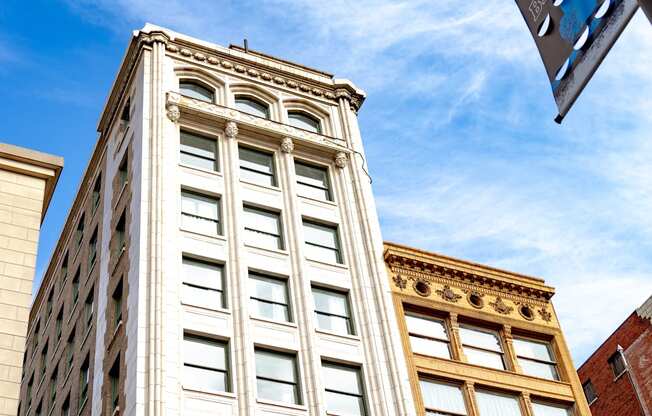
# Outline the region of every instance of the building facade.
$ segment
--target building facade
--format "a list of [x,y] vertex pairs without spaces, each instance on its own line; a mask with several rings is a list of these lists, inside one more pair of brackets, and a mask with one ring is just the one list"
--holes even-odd
[[28,322],[29,310],[32,300],[32,293],[40,229],[64,163],[61,158],[6,144],[0,142],[0,415],[16,415],[18,407],[21,373]]
[[133,35],[98,126],[99,139],[31,311],[19,415],[325,415],[413,415],[414,406],[384,265],[382,241],[356,116],[365,94],[350,82],[319,71],[234,46],[225,48],[150,25]]
[[594,416],[652,416],[652,296],[622,323],[587,360],[578,371],[586,396]]
[[590,412],[551,301],[554,291],[541,280],[386,242],[384,255],[394,295],[394,304],[418,415],[477,416],[591,416]]

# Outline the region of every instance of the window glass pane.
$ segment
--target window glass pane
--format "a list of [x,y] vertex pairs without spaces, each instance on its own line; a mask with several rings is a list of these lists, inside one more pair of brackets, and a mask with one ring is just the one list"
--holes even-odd
[[405,317],[409,333],[424,335],[430,338],[434,338],[448,340],[448,336],[443,321],[434,320],[406,314]]
[[269,118],[269,109],[267,105],[256,100],[250,98],[242,97],[235,97],[235,105],[236,109],[249,114],[252,115],[265,118]]
[[183,274],[183,281],[194,285],[221,291],[223,287],[223,268],[217,265],[194,260],[187,258],[183,258],[182,266]]
[[222,309],[226,307],[224,299],[224,293],[216,290],[200,288],[184,284],[182,288],[182,299],[183,303],[209,309]]
[[240,167],[240,178],[245,181],[267,186],[275,186],[273,155],[247,148],[239,147]]
[[306,257],[310,259],[327,263],[341,263],[341,257],[338,250],[331,249],[307,244],[305,248],[306,252]]
[[227,374],[223,372],[188,366],[184,366],[183,373],[184,386],[203,390],[222,391],[227,391]]
[[244,220],[245,228],[261,231],[273,235],[280,235],[279,215],[275,213],[269,212],[248,207],[244,207]]
[[182,212],[214,220],[218,220],[219,211],[217,201],[213,198],[195,194],[186,192],[182,192]]
[[288,115],[288,120],[289,124],[295,127],[310,131],[317,133],[321,133],[321,129],[319,120],[306,114],[299,112],[289,112]]
[[547,364],[524,359],[519,359],[519,363],[523,373],[529,375],[553,380],[557,380],[558,377],[555,365]]
[[343,334],[353,334],[353,329],[351,323],[349,319],[335,316],[319,314],[316,314],[317,325],[319,329],[336,333]]
[[450,355],[449,345],[446,343],[413,336],[411,336],[410,339],[411,346],[414,353],[424,355],[449,359],[451,358]]
[[476,393],[476,400],[478,405],[480,416],[521,416],[520,406],[517,397],[478,390]]
[[251,306],[251,315],[266,318],[271,320],[278,321],[289,322],[290,320],[289,311],[287,306],[283,305],[274,304],[263,301],[252,299]]
[[338,247],[337,240],[337,232],[335,228],[312,223],[304,221],[304,230],[306,242],[334,249]]
[[214,369],[223,370],[227,369],[226,358],[226,345],[216,341],[186,335],[184,338],[184,363],[191,364]]
[[299,403],[298,394],[298,389],[296,385],[277,382],[271,380],[257,379],[257,389],[258,397],[264,399],[280,402],[297,404]]
[[295,162],[295,167],[299,182],[309,185],[321,188],[328,188],[328,180],[327,169],[308,165],[299,162]]
[[312,288],[315,304],[316,311],[348,317],[349,313],[347,295],[345,294],[329,291],[322,289]]
[[295,360],[294,356],[260,350],[256,350],[256,371],[257,377],[262,377],[274,380],[284,381],[290,383],[296,383],[295,364]]
[[[426,380],[420,380],[420,385],[425,407],[431,410],[436,410],[467,415],[466,408],[461,388],[458,386]],[[436,412],[428,414],[438,414]]]
[[323,364],[323,377],[325,385],[325,389],[329,390],[358,395],[362,395],[362,389],[360,385],[359,371],[358,369],[328,364]]
[[327,189],[318,188],[306,185],[299,182],[297,184],[297,195],[305,197],[319,200],[332,201],[329,190]]
[[365,415],[364,398],[357,396],[352,396],[334,392],[326,391],[325,393],[327,409],[328,409],[328,414],[344,415],[348,416],[361,415]]
[[487,332],[466,327],[460,327],[460,336],[463,344],[469,346],[473,346],[498,352],[502,352],[502,349],[498,335],[491,332]]
[[534,402],[532,404],[534,412],[534,416],[570,416],[571,413],[569,408],[565,406],[553,405]]
[[193,98],[206,101],[213,102],[214,93],[211,90],[198,84],[194,82],[184,81],[180,81],[179,86],[179,90],[182,95]]
[[286,281],[262,276],[254,274],[250,274],[250,289],[253,297],[284,304],[287,304],[287,286]]
[[499,369],[505,369],[503,360],[501,354],[479,350],[471,348],[464,348],[464,352],[467,358],[469,363]]
[[272,249],[277,249],[282,250],[283,246],[281,238],[278,236],[273,236],[252,230],[245,230],[244,241],[245,239],[245,244],[252,246],[263,248]]
[[551,355],[550,348],[549,350],[548,344],[544,343],[521,339],[515,338],[513,342],[515,350],[518,356],[527,358],[531,358],[539,360],[552,362],[554,360]]
[[216,164],[217,142],[212,139],[206,138],[181,131],[181,153],[180,157],[182,163],[208,170],[216,170]]

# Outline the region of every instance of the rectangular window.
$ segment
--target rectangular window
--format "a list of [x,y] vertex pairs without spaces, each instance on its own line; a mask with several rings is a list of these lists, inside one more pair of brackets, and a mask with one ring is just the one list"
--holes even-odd
[[554,380],[559,380],[559,376],[557,370],[557,366],[549,344],[544,342],[541,342],[515,337],[513,343],[519,364],[524,374]]
[[[72,282],[72,290],[73,304],[76,304],[77,301],[79,296],[80,280],[80,269],[78,268]],[[71,309],[71,314],[74,310],[74,307],[72,308]]]
[[324,330],[336,333],[343,334],[354,335],[354,330],[351,315],[350,305],[347,294],[321,288],[313,287],[312,291],[315,304],[315,315],[318,328]]
[[81,410],[86,402],[88,397],[89,389],[89,357],[87,356],[85,360],[80,369],[79,396],[79,409]]
[[332,198],[328,176],[328,171],[326,168],[318,167],[303,163],[304,162],[295,161],[295,169],[297,177],[297,191],[300,196],[321,200],[332,201]]
[[126,153],[119,167],[118,174],[118,189],[121,189],[125,187],[128,181],[128,163],[129,163],[127,154]]
[[50,410],[55,405],[56,401],[57,392],[60,387],[57,384],[58,373],[58,369],[55,369],[51,377],[50,382]]
[[182,191],[182,227],[186,230],[202,234],[219,235],[221,231],[219,199],[214,197],[210,197],[187,191]]
[[259,398],[280,402],[300,405],[301,403],[296,361],[296,355],[276,352],[260,349],[256,349],[255,353],[256,357],[256,370],[257,392]]
[[41,416],[42,414],[42,401],[37,407],[35,412],[35,416]]
[[196,388],[203,390],[226,392],[230,391],[228,356],[228,346],[226,343],[202,337],[186,334],[184,337],[184,387]]
[[55,291],[51,290],[47,298],[46,305],[46,313],[49,319],[50,316],[52,312],[53,304],[53,300],[54,292]]
[[548,403],[545,403],[537,401],[532,401],[533,415],[536,416],[572,416],[572,411],[570,407],[565,405],[560,405]]
[[70,416],[70,397],[68,396],[64,402],[62,406],[61,416]]
[[257,316],[276,321],[291,322],[290,311],[288,303],[288,295],[287,280],[270,277],[255,273],[249,273],[251,308],[252,315]]
[[59,291],[61,292],[64,288],[66,284],[68,276],[68,259],[69,261],[68,253],[66,253],[63,259],[60,272],[61,278],[60,278],[62,283],[61,283]]
[[274,167],[273,154],[259,151],[244,147],[239,147],[240,171],[240,178],[244,181],[267,186],[276,186],[275,169]]
[[75,238],[75,242],[78,250],[81,246],[83,239],[84,230],[85,226],[85,216],[82,214],[79,221],[76,231]]
[[63,307],[62,307],[59,312],[56,319],[55,328],[55,332],[57,344],[60,341],[62,333],[63,312]]
[[583,384],[583,390],[587,400],[589,404],[592,404],[598,397],[594,387],[591,381],[589,380]]
[[504,354],[500,338],[494,331],[475,328],[467,326],[460,326],[460,336],[464,352],[469,363],[503,370],[505,369]]
[[34,334],[33,336],[35,341],[34,343],[35,345],[33,351],[33,355],[36,353],[37,349],[37,345],[40,341],[40,321],[37,321],[36,326],[35,324]]
[[34,376],[32,376],[29,381],[27,387],[27,408],[29,409],[31,406],[32,398],[33,384],[34,380]]
[[101,178],[102,180],[101,174],[97,177],[92,193],[92,212],[95,213],[100,204],[101,188]]
[[626,370],[626,363],[623,355],[619,350],[610,357],[608,361],[610,365],[614,375],[616,378],[623,374]]
[[339,365],[324,362],[322,363],[323,377],[325,385],[325,390],[327,413],[341,415],[362,416],[366,414],[363,384],[359,368]]
[[181,163],[193,167],[211,171],[218,171],[217,156],[217,140],[200,136],[189,132],[181,131],[180,148],[180,159]]
[[66,374],[72,369],[74,357],[75,345],[74,347],[75,341],[75,330],[74,328],[68,338],[66,348]]
[[89,258],[88,260],[89,264],[89,268],[88,266],[89,271],[92,270],[94,265],[97,258],[97,256],[98,230],[96,228],[89,241]]
[[120,360],[119,355],[118,357],[112,366],[109,372],[111,394],[110,399],[111,411],[115,411],[119,405],[119,395],[120,373]]
[[93,323],[93,309],[94,305],[93,304],[94,300],[93,295],[93,289],[91,289],[91,292],[88,297],[85,303],[84,308],[84,321],[86,330],[88,331],[91,327]]
[[38,383],[41,383],[45,377],[47,370],[47,360],[48,348],[48,344],[46,343],[41,353],[40,370],[41,370],[40,377],[40,382]]
[[198,306],[210,309],[221,309],[226,308],[224,285],[224,271],[222,266],[211,263],[183,257],[182,263],[183,285],[182,299],[184,303]]
[[432,380],[421,379],[419,382],[427,416],[465,416],[468,414],[462,388],[458,385]]
[[283,249],[284,247],[280,214],[257,208],[244,206],[245,243],[253,246],[272,249]]
[[120,256],[126,248],[126,211],[122,213],[116,225],[115,232],[115,244],[116,256]]
[[428,318],[411,313],[405,315],[405,317],[413,353],[428,356],[449,359],[451,358],[450,338],[444,322],[440,320],[432,318]]
[[342,264],[342,258],[337,227],[324,225],[304,220],[303,225],[306,244],[306,255],[309,259],[331,263]]
[[113,320],[114,328],[117,328],[119,324],[122,320],[122,311],[123,285],[121,280],[118,284],[112,296],[113,304],[113,310],[114,318]]
[[476,400],[480,415],[485,416],[522,416],[518,397],[511,395],[497,393],[481,390],[476,390]]

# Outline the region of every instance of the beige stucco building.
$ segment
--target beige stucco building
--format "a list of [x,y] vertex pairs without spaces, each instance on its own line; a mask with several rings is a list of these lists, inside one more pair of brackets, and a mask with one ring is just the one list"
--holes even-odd
[[35,269],[40,227],[47,210],[63,165],[63,160],[57,157],[6,144],[0,142],[0,415],[16,415],[18,404],[23,358],[29,311],[32,300],[32,287]]

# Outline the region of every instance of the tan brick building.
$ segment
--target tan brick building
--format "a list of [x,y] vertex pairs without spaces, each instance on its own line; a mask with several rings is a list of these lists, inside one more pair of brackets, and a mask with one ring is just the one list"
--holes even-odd
[[394,303],[418,415],[479,416],[587,416],[591,414],[551,301],[555,290],[538,279],[391,243],[385,243],[385,258],[394,296]]
[[47,210],[63,165],[63,160],[57,157],[6,144],[0,142],[0,415],[16,415],[17,410],[29,309],[32,302],[32,288],[35,270],[40,227]]

